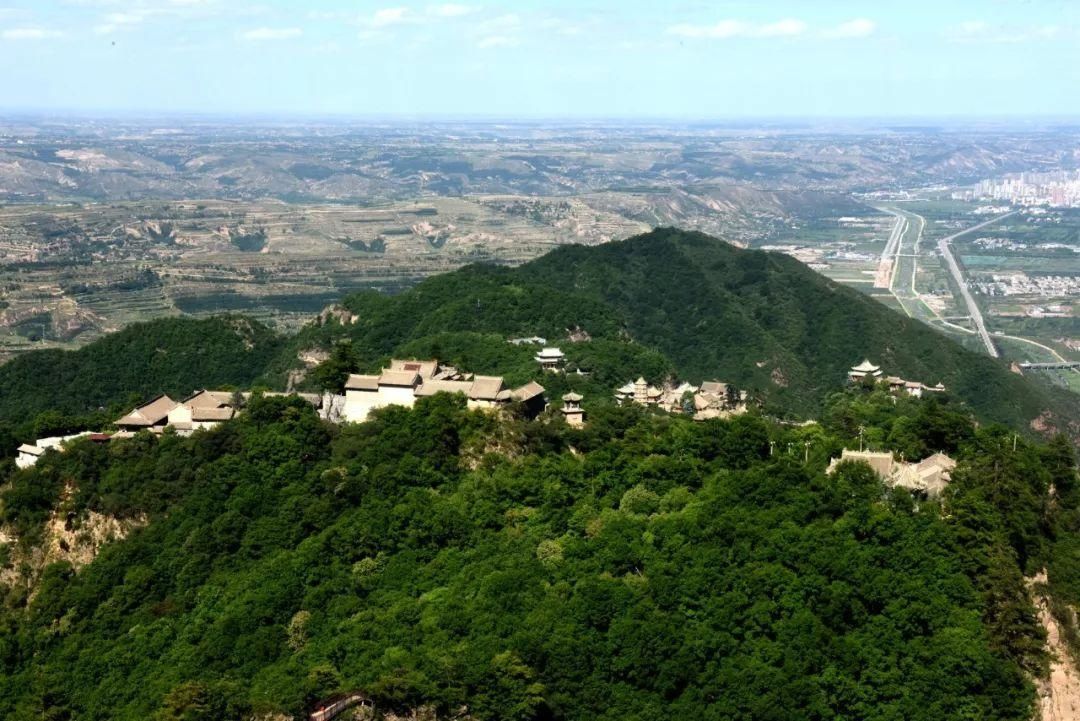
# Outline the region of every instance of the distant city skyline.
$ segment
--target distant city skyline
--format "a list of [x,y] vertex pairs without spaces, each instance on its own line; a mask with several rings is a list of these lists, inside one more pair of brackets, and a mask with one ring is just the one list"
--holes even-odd
[[0,8],[0,62],[5,68],[0,112],[247,115],[303,117],[711,119],[806,118],[1080,117],[1080,4],[1051,0],[863,2],[705,2],[686,0],[663,4],[633,0],[435,2],[316,0],[7,0]]

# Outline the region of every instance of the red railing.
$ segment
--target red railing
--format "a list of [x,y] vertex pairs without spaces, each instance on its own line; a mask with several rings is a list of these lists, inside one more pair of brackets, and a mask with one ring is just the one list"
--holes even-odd
[[356,693],[336,700],[324,702],[318,709],[310,714],[309,721],[330,721],[338,715],[348,709],[358,705],[372,705],[371,699],[362,694]]

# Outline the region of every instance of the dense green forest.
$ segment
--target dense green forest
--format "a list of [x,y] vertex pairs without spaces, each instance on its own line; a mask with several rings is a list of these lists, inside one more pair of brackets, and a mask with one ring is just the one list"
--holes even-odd
[[0,367],[0,457],[11,452],[11,437],[24,440],[102,426],[137,404],[165,392],[179,399],[200,388],[248,387],[280,353],[285,341],[259,322],[240,316],[224,316],[208,319],[170,318],[132,325],[75,351],[44,350],[23,354]]
[[[188,438],[143,436],[106,445],[83,443],[13,475],[0,500],[4,526],[18,531],[21,544],[8,549],[9,564],[41,539],[43,523],[56,506],[77,528],[90,510],[145,523],[77,572],[64,562],[38,569],[35,584],[9,584],[0,617],[0,716],[6,719],[235,719],[275,710],[297,715],[335,693],[362,689],[383,709],[432,704],[448,714],[465,706],[476,719],[1029,719],[1035,702],[1031,676],[1045,672],[1047,657],[1022,574],[1049,566],[1051,581],[1071,603],[1079,602],[1077,485],[1071,445],[1063,439],[1039,446],[998,427],[976,427],[965,413],[936,401],[897,400],[879,389],[852,388],[827,400],[822,426],[782,426],[752,415],[703,423],[629,407],[600,407],[581,431],[552,418],[513,420],[465,410],[462,399],[441,394],[411,409],[388,407],[365,425],[325,425],[303,401],[256,398],[238,420]],[[848,464],[826,477],[825,462],[862,429],[866,440],[912,454],[946,450],[962,460],[941,503],[886,489],[865,465]]]
[[[442,395],[379,411],[366,424],[326,424],[302,400],[254,396],[238,419],[188,437],[143,435],[102,444],[82,440],[24,470],[0,464],[0,703],[2,719],[205,721],[300,714],[334,694],[362,690],[386,710],[432,705],[449,718],[465,707],[475,720],[708,719],[1029,719],[1049,660],[1026,578],[1046,569],[1055,617],[1079,651],[1080,635],[1072,611],[1080,602],[1080,497],[1074,452],[1080,406],[1075,398],[1014,374],[784,256],[740,250],[699,234],[662,230],[606,247],[566,247],[516,269],[476,266],[430,279],[397,296],[361,293],[343,300],[353,322],[328,318],[286,338],[244,317],[163,320],[130,328],[73,353],[31,353],[0,367],[0,458],[22,439],[110,422],[127,405],[163,392],[179,397],[201,387],[283,388],[302,351],[323,350],[329,358],[301,380],[302,388],[339,390],[348,372],[377,369],[389,356],[438,357],[472,372],[504,374],[511,385],[541,379],[552,401],[570,389],[584,394],[588,425],[570,429],[554,409],[535,420],[467,411],[460,397]],[[641,374],[651,381],[723,379],[750,393],[753,411],[741,417],[703,422],[611,402],[613,388]],[[945,451],[960,461],[944,497],[931,500],[887,488],[866,466],[848,463],[826,476],[827,460],[860,442],[914,459]],[[950,387],[942,396],[920,401],[845,381],[846,368],[867,356],[897,375]],[[571,373],[540,376],[530,346],[509,345],[506,338],[539,334],[564,348]],[[102,542],[94,559],[72,556],[56,529],[90,538],[105,520],[119,521],[128,535]],[[1029,424],[1035,419],[1073,434],[1038,437]]]

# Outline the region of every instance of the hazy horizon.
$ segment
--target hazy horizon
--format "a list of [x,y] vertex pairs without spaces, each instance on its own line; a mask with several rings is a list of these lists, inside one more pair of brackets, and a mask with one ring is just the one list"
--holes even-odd
[[0,10],[0,60],[9,70],[0,111],[73,115],[183,115],[421,119],[587,119],[707,121],[760,119],[1069,118],[1080,116],[1080,95],[1067,91],[1079,81],[1080,7],[1058,0],[934,3],[922,0],[899,4],[833,1],[810,5],[790,0],[715,3],[681,2],[662,9],[641,1],[543,2],[373,2],[272,0],[256,4],[203,0],[12,0]]

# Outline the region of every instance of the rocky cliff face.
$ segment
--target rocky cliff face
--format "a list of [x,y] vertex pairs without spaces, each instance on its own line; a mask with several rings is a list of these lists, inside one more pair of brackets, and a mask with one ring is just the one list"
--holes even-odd
[[1080,672],[1077,661],[1071,653],[1065,641],[1063,630],[1057,620],[1051,612],[1049,598],[1040,590],[1045,590],[1046,575],[1045,571],[1031,581],[1041,625],[1047,630],[1047,649],[1052,657],[1048,677],[1038,681],[1040,721],[1074,721],[1080,718]]
[[92,511],[77,517],[67,511],[68,502],[75,489],[68,486],[46,523],[40,545],[19,548],[19,540],[15,535],[0,530],[0,543],[8,544],[13,550],[6,568],[0,569],[0,584],[11,587],[24,586],[29,595],[33,595],[37,579],[46,566],[55,563],[68,563],[76,570],[90,563],[105,544],[125,538],[132,530],[146,524],[143,518],[122,520]]

